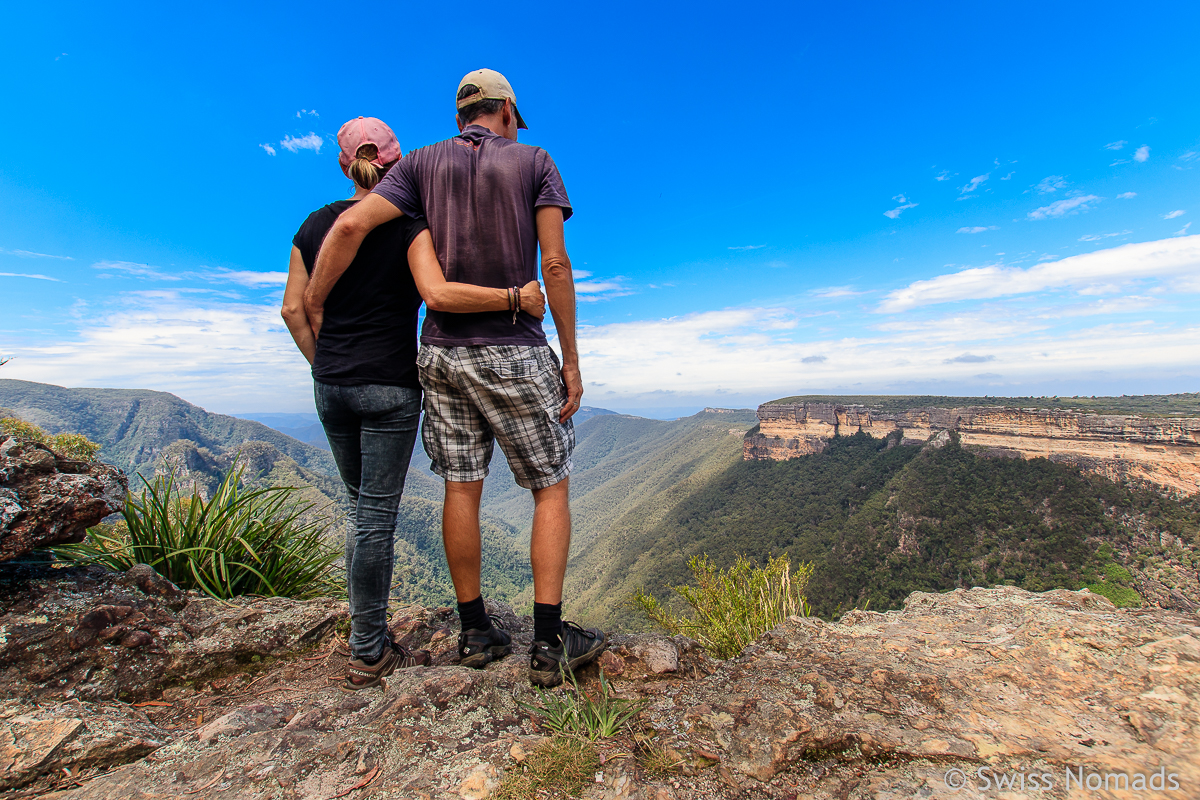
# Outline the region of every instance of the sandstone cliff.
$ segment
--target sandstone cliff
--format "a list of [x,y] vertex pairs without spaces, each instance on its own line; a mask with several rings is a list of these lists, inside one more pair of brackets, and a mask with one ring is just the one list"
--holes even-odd
[[1025,409],[999,406],[927,407],[887,413],[864,405],[807,402],[795,404],[767,403],[758,408],[759,427],[746,435],[742,456],[747,460],[782,460],[822,451],[830,437],[863,432],[878,438],[893,437],[901,443],[926,443],[944,431],[956,431],[963,445],[995,455],[1028,458],[1041,457],[1072,464],[1115,480],[1143,480],[1187,495],[1200,491],[1200,418],[1101,415],[1059,410]]

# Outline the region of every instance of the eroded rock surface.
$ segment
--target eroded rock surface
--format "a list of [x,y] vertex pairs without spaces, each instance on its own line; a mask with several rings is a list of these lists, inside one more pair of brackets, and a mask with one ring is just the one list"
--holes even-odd
[[0,434],[0,562],[6,561],[41,546],[81,541],[88,527],[94,526],[106,516],[121,511],[128,486],[126,477],[118,468],[104,464],[63,459],[43,444]]
[[[1146,797],[1132,790],[1067,794],[1066,770],[1075,775],[1173,775],[1181,790],[1163,796],[1200,797],[1200,618],[1171,611],[1119,611],[1100,596],[1063,590],[1036,595],[1012,587],[911,595],[903,612],[852,612],[842,624],[794,618],[731,661],[711,660],[686,640],[654,636],[619,637],[603,660],[619,694],[647,701],[638,723],[642,736],[600,745],[605,761],[583,796],[592,800],[713,798]],[[497,607],[516,636],[516,654],[479,672],[453,666],[457,627],[449,609],[433,610],[402,608],[392,619],[393,632],[411,645],[431,647],[436,666],[400,671],[385,689],[343,694],[329,678],[341,674],[345,657],[332,648],[316,657],[280,659],[256,675],[232,673],[184,690],[169,689],[158,706],[126,710],[131,730],[142,717],[159,731],[136,729],[141,741],[170,740],[142,760],[50,796],[75,800],[196,797],[230,798],[483,798],[493,795],[507,771],[530,756],[544,732],[524,704],[536,703],[520,653],[530,640],[529,620]],[[50,745],[80,741],[70,720],[90,721],[81,710],[70,716],[58,700],[40,711],[46,743],[21,763],[60,764]],[[1002,791],[979,783],[1044,773],[1053,779],[1048,789]],[[656,772],[636,753],[649,736],[673,766]],[[957,794],[945,782],[952,769],[969,782]],[[596,667],[583,674],[585,689],[595,691]],[[0,754],[11,761],[13,746],[2,740]]]

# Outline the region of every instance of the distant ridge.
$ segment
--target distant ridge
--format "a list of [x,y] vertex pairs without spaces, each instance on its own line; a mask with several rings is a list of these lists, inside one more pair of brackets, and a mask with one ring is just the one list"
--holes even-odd
[[959,397],[920,395],[806,395],[792,396],[770,401],[763,405],[782,405],[812,403],[825,403],[850,406],[859,405],[884,412],[893,413],[928,407],[1000,406],[1024,409],[1059,409],[1084,413],[1151,416],[1200,416],[1200,392],[1163,395],[1078,396],[1029,396],[1011,397],[989,396]]
[[103,446],[99,457],[131,474],[156,461],[162,452],[177,440],[188,440],[200,447],[219,450],[253,441],[267,442],[301,466],[331,477],[338,476],[330,453],[285,435],[261,423],[209,412],[168,393],[149,390],[90,388],[69,388],[20,380],[0,379],[0,406],[10,409],[23,419],[39,425],[51,433],[74,432],[83,434]]

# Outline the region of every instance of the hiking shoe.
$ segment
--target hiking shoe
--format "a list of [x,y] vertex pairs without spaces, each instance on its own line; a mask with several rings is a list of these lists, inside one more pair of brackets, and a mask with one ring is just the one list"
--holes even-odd
[[606,642],[605,634],[597,629],[585,629],[572,622],[564,621],[560,641],[556,647],[545,641],[535,641],[530,649],[531,657],[529,676],[531,683],[546,688],[550,688],[562,684],[564,673],[571,672],[594,661],[604,649]]
[[427,650],[411,650],[388,640],[378,661],[374,664],[368,664],[363,660],[355,658],[350,659],[346,675],[341,686],[344,691],[352,692],[378,685],[385,685],[385,678],[393,673],[396,669],[418,666],[428,666],[431,662],[431,656]]
[[503,628],[499,619],[488,615],[494,625],[487,630],[472,629],[460,632],[458,646],[461,666],[482,669],[489,663],[509,655],[512,651],[511,637]]

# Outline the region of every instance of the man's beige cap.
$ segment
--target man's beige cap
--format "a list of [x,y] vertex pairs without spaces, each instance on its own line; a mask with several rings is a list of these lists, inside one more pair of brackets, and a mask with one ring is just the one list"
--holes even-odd
[[510,100],[520,129],[528,128],[517,107],[517,100],[509,82],[501,73],[490,69],[480,69],[468,73],[460,82],[456,95],[467,85],[475,85],[480,91],[457,101],[457,108],[461,110],[465,107],[484,100]]

